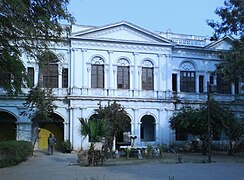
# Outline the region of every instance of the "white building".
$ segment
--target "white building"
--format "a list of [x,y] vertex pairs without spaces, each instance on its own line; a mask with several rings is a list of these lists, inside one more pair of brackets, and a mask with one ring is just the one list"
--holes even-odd
[[[37,147],[41,149],[47,147],[47,137],[51,131],[58,138],[58,144],[65,139],[70,140],[74,149],[87,148],[89,143],[87,139],[83,139],[79,134],[80,125],[79,118],[90,118],[99,105],[106,105],[114,100],[124,106],[131,121],[129,132],[137,136],[136,145],[157,144],[172,144],[180,140],[188,140],[179,131],[177,135],[169,128],[169,119],[181,106],[188,105],[197,107],[207,102],[207,82],[218,85],[218,92],[213,95],[215,99],[230,106],[241,117],[244,113],[244,103],[238,100],[244,99],[244,83],[238,83],[227,86],[220,82],[217,77],[210,76],[210,71],[215,70],[215,64],[220,62],[216,52],[223,50],[228,50],[231,45],[232,37],[226,37],[215,42],[210,42],[209,37],[192,35],[176,34],[169,31],[165,33],[161,32],[151,32],[128,22],[123,22],[97,27],[72,25],[72,32],[68,38],[68,44],[56,46],[49,49],[56,55],[58,61],[50,60],[49,69],[43,67],[40,71],[36,62],[23,56],[23,60],[34,86],[41,82],[44,87],[53,87],[58,100],[53,123],[41,123]],[[9,139],[32,140],[32,121],[26,117],[19,114],[25,109],[22,98],[15,99],[5,96],[2,89],[0,99],[0,140]],[[48,75],[50,81],[46,81]],[[117,141],[121,141],[120,136]]]

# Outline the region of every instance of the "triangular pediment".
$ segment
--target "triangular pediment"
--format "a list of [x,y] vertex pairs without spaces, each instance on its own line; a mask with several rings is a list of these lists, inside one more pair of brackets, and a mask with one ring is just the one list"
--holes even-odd
[[223,38],[218,40],[219,41],[216,41],[212,43],[207,46],[206,47],[206,48],[218,50],[230,50],[232,46],[232,43],[234,39],[231,37],[227,36]]
[[72,34],[71,38],[101,40],[113,41],[124,42],[135,42],[142,43],[165,44],[169,44],[173,43],[169,40],[147,30],[141,28],[130,23],[126,22],[121,22],[119,23],[118,23],[101,27],[94,28],[79,32]]

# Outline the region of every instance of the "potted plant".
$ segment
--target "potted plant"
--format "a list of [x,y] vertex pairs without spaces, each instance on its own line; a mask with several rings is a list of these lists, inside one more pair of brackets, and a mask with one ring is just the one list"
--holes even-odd
[[101,119],[102,120],[98,119],[89,120],[82,118],[80,120],[81,124],[81,128],[80,132],[84,137],[84,138],[88,136],[89,137],[90,145],[90,146],[86,154],[87,154],[87,164],[90,165],[97,165],[99,161],[101,161],[105,158],[102,158],[103,154],[102,156],[101,151],[95,149],[95,143],[97,142],[101,142],[102,138],[107,136],[108,134],[107,122],[105,120]]

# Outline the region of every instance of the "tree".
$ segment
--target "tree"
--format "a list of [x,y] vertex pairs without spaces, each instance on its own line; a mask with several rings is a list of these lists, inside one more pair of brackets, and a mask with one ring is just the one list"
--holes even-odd
[[98,119],[106,119],[104,120],[108,121],[108,129],[109,133],[108,140],[108,146],[111,151],[113,146],[113,141],[116,136],[120,133],[125,131],[126,129],[126,125],[131,122],[130,121],[126,111],[125,110],[120,104],[114,101],[113,103],[103,107],[101,105],[98,109],[94,110],[96,111],[98,115]]
[[[173,130],[178,128],[183,130],[189,134],[199,137],[199,139],[203,142],[202,151],[203,154],[206,154],[206,147],[208,138],[208,111],[207,106],[204,106],[200,109],[196,109],[189,107],[184,107],[176,114],[170,118],[170,126]],[[211,100],[211,109],[210,113],[211,123],[211,137],[216,137],[220,135],[221,131],[225,129],[229,129],[230,130],[231,128],[229,123],[235,121],[235,118],[233,114],[230,110],[219,105],[220,104],[213,100]]]
[[36,87],[31,89],[25,101],[24,106],[25,106],[27,110],[21,112],[21,115],[28,116],[29,119],[32,119],[32,128],[33,132],[32,133],[34,147],[38,136],[38,131],[39,123],[44,122],[51,122],[52,120],[51,115],[57,107],[58,106],[54,105],[54,101],[56,100],[56,96],[55,98],[52,93],[52,89],[48,88],[46,89],[42,89],[38,86]]
[[225,0],[224,7],[218,8],[214,12],[221,18],[221,22],[217,22],[212,20],[207,21],[208,25],[214,29],[214,34],[213,39],[218,39],[222,35],[233,35],[238,38],[233,42],[233,45],[230,51],[221,53],[220,58],[224,61],[217,66],[218,68],[216,72],[224,75],[227,82],[240,82],[244,81],[244,70],[243,72],[244,66],[244,0]]
[[107,121],[106,121],[102,119],[95,119],[89,120],[82,118],[80,118],[81,126],[81,135],[85,136],[86,137],[88,136],[90,140],[91,144],[90,148],[93,149],[94,149],[94,146],[95,142],[101,141],[102,138],[107,136],[109,132],[107,130]]
[[60,25],[60,21],[63,20],[71,23],[75,20],[68,11],[67,6],[70,0],[21,0],[17,1],[9,0],[0,0],[0,7],[1,10],[0,15],[0,74],[9,77],[1,83],[1,86],[7,90],[12,95],[18,95],[21,91],[21,87],[28,87],[28,79],[25,72],[25,68],[21,60],[23,53],[25,53],[27,57],[36,58],[41,52],[46,50],[53,43],[65,43],[65,34],[69,32],[69,27]]
[[[242,144],[240,143],[243,142],[244,134],[244,129],[243,125],[244,123],[242,119],[242,122],[238,122],[237,120],[233,120],[232,118],[228,118],[228,117],[223,120],[223,128],[224,132],[228,139],[229,143],[229,148],[228,153],[229,155],[233,155],[237,150],[238,146]],[[231,117],[231,116],[232,115],[228,116]]]
[[101,164],[103,162],[105,158],[105,154],[104,150],[100,151],[99,150],[95,150],[95,146],[94,148],[95,143],[101,141],[102,138],[107,136],[109,133],[107,126],[107,121],[106,121],[102,119],[93,119],[89,120],[82,118],[80,118],[81,126],[81,131],[80,129],[81,135],[82,135],[86,137],[88,136],[90,140],[91,144],[89,150],[88,149],[88,154],[87,161],[88,165],[97,165],[100,160]]
[[207,147],[206,148],[207,142],[207,121],[206,110],[204,109],[200,109],[200,110],[189,107],[182,107],[179,112],[175,115],[170,118],[170,127],[175,130],[175,129],[179,129],[183,130],[188,133],[198,137],[202,142],[202,153],[206,155],[206,151]]

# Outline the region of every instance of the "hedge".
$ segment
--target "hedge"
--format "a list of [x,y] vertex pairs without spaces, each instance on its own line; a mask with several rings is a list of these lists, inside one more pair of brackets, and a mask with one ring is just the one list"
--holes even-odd
[[0,142],[0,168],[17,165],[18,164],[23,161],[24,161],[30,156],[33,154],[33,146],[31,142],[23,141],[2,141],[4,142]]

